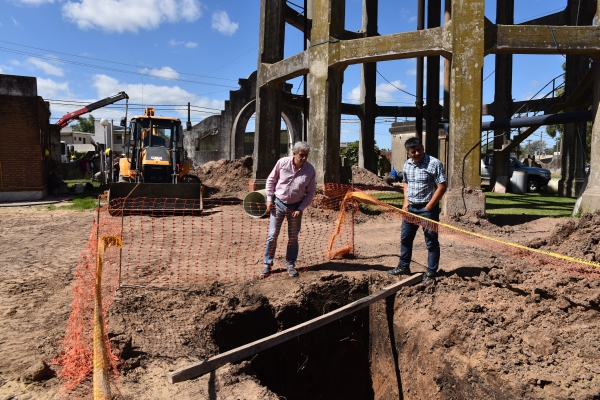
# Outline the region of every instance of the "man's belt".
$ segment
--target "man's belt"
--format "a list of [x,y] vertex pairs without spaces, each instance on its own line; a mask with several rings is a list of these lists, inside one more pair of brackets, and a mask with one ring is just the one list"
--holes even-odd
[[427,202],[423,203],[410,203],[411,206],[415,208],[422,208],[424,207],[429,203]]
[[301,201],[294,203],[286,203],[284,202],[280,199],[275,196],[273,197],[283,204],[287,206],[292,206],[298,204],[302,203],[301,202]]

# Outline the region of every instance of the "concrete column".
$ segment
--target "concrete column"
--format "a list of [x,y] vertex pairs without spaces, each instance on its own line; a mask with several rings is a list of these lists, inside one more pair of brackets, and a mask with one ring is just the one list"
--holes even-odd
[[[578,196],[584,181],[586,122],[580,123],[570,123],[564,125],[564,135],[562,143],[562,148],[561,159],[562,163],[561,168],[562,176],[559,182],[559,194],[563,196],[572,197]],[[565,89],[564,95],[568,97],[574,93],[579,83],[584,77],[587,68],[588,56],[566,55],[566,64]],[[569,0],[567,10],[567,17],[568,25],[572,26],[579,25],[590,25],[590,20],[584,20],[579,8],[580,4],[579,0]],[[565,112],[578,110],[574,107],[570,107],[564,110]]]
[[311,153],[308,160],[315,166],[318,183],[324,183],[339,182],[339,158],[340,128],[343,70],[329,68],[330,60],[336,57],[339,46],[338,40],[343,37],[345,12],[345,0],[322,0],[313,4],[313,13],[310,50],[311,56],[311,63],[308,84],[310,102],[309,119],[308,142],[311,146]]
[[[450,113],[450,95],[451,73],[451,62],[449,58],[444,58],[444,90],[443,113],[443,119],[447,122],[449,121]],[[444,23],[446,26],[451,20],[451,0],[445,0]]]
[[[600,67],[600,57],[594,58],[595,70],[593,93],[593,104],[595,115],[592,128],[592,136],[590,145],[591,149],[590,169],[590,173],[588,177],[587,186],[582,196],[581,209],[584,212],[588,212],[593,213],[600,210]],[[600,0],[597,5],[595,20],[597,25],[600,25]]]
[[255,133],[254,138],[254,154],[253,175],[254,179],[266,179],[279,158],[282,99],[282,84],[268,86],[262,81],[264,75],[262,71],[264,64],[270,64],[281,61],[284,57],[285,19],[285,0],[261,0],[261,6],[259,40],[259,58],[257,80]]
[[[359,153],[359,166],[376,173],[376,161],[374,157],[375,133],[376,103],[376,75],[377,63],[363,63],[361,66],[361,85],[360,98],[362,113],[360,120]],[[363,0],[362,17],[362,29],[368,37],[377,35],[377,22],[378,0]]]
[[[416,128],[416,136],[423,142],[423,103],[424,105],[423,97],[424,75],[424,57],[417,57],[416,64],[416,88],[415,92],[416,96],[415,102],[416,110],[416,120],[415,124]],[[425,14],[425,0],[417,0],[418,5],[417,20],[417,30],[424,30]]]
[[[440,107],[439,103],[440,97],[440,56],[429,56],[427,59],[427,88],[426,93],[427,101],[425,149],[427,153],[439,159],[439,138],[438,131],[440,119]],[[429,29],[440,26],[441,14],[441,0],[428,0],[427,27]]]
[[448,190],[443,201],[443,215],[463,215],[470,212],[485,213],[485,197],[481,191],[479,148],[467,154],[481,138],[482,70],[484,58],[484,0],[455,0],[452,2],[453,50],[450,104],[450,118],[448,180]]
[[[504,120],[511,119],[512,115],[512,80],[513,58],[512,54],[497,54],[495,57],[495,71],[494,120]],[[495,177],[490,183],[494,185],[494,191],[500,193],[506,193],[506,189],[508,177],[508,153],[496,152],[494,158],[494,162],[493,169]],[[514,0],[497,0],[496,23],[504,25],[514,25]],[[500,150],[507,144],[510,137],[510,129],[500,129],[494,131],[493,149]]]

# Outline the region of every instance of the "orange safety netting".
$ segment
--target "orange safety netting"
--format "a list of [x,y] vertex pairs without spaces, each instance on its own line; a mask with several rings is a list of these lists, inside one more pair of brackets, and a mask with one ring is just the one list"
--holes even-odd
[[[195,211],[198,205],[187,202],[181,209],[177,200],[135,199],[143,204],[144,213],[120,212],[125,208],[122,203],[109,205],[99,210],[87,247],[81,254],[74,278],[72,311],[63,343],[63,351],[56,360],[62,367],[60,371],[64,392],[75,397],[89,398],[93,392],[92,373],[94,366],[94,286],[101,276],[102,310],[101,317],[104,341],[106,378],[113,396],[119,393],[118,358],[112,354],[106,332],[105,314],[113,301],[117,285],[164,285],[195,284],[218,281],[229,282],[256,279],[262,266],[269,222],[269,218],[253,218],[247,215],[253,204],[243,206],[241,200],[203,199],[203,212]],[[326,184],[303,214],[299,239],[300,250],[296,266],[301,271],[354,252],[354,223],[358,210],[383,212],[409,223],[414,223],[471,245],[519,258],[537,265],[559,269],[579,276],[600,279],[598,264],[498,240],[409,214],[401,210],[401,201],[391,204],[372,197],[365,191],[370,190],[382,191],[381,187],[362,187],[360,192],[348,185]],[[285,257],[288,240],[287,222],[284,221],[274,256],[274,273],[285,271]],[[117,237],[122,247],[115,246],[99,249],[99,242],[105,237]],[[102,259],[103,275],[97,276],[98,261]],[[264,203],[256,203],[254,207],[258,210],[264,209]],[[169,210],[165,211],[165,204],[169,204]]]

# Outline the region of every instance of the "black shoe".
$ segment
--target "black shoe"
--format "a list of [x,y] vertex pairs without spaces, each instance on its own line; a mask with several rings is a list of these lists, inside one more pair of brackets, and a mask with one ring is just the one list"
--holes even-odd
[[423,275],[423,276],[422,283],[431,282],[435,281],[435,275],[428,272],[425,272]]
[[410,275],[411,273],[410,268],[408,267],[404,268],[399,266],[391,270],[387,271],[387,274],[391,276]]

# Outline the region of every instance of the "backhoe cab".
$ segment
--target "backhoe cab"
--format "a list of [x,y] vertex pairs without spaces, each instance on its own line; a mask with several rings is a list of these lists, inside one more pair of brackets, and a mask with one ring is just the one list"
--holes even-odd
[[185,213],[197,213],[202,211],[202,190],[200,178],[189,174],[190,162],[184,159],[183,144],[183,131],[180,119],[172,117],[154,116],[154,108],[146,108],[145,115],[131,117],[129,139],[126,155],[119,160],[119,182],[111,184],[109,190],[109,210],[113,215],[122,211],[128,213],[166,212]]

